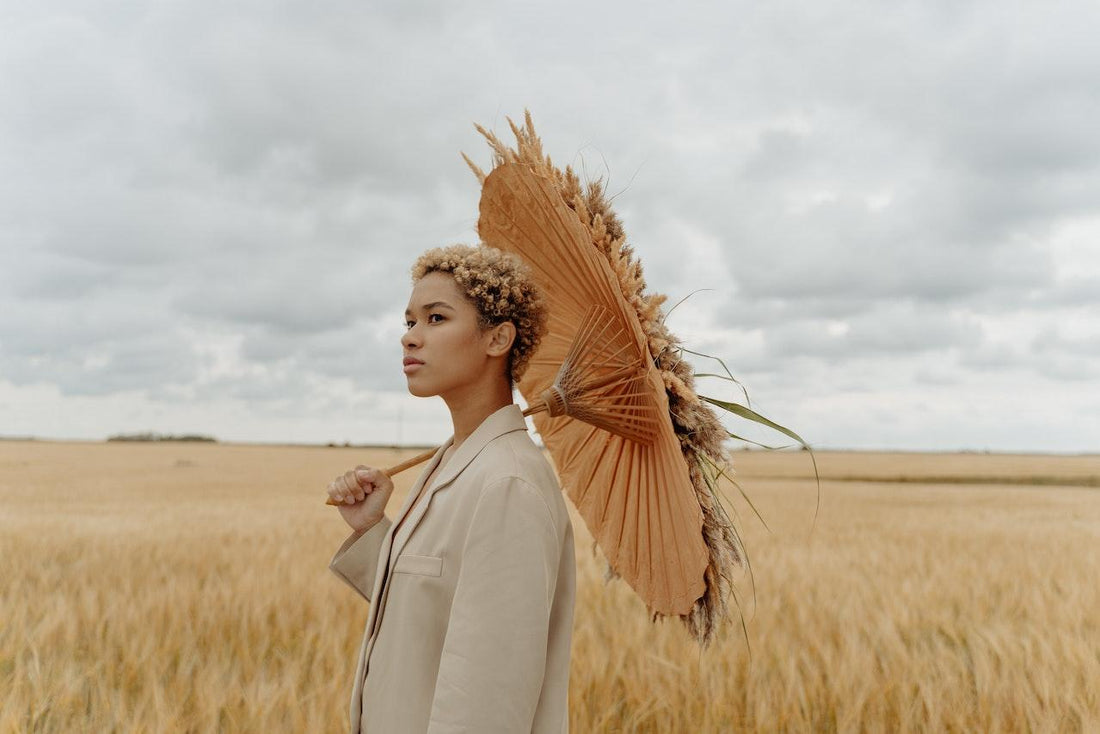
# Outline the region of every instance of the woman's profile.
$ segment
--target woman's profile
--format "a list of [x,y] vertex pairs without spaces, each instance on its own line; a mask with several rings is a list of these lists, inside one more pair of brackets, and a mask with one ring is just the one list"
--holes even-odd
[[329,567],[371,604],[352,689],[350,731],[388,734],[408,732],[563,732],[568,728],[568,686],[575,580],[573,533],[565,502],[552,468],[528,434],[520,408],[512,402],[513,384],[523,373],[546,328],[545,309],[526,266],[516,257],[488,247],[455,246],[427,251],[416,261],[402,342],[408,391],[419,397],[441,396],[450,411],[454,435],[436,452],[392,520],[384,512],[394,484],[377,468],[360,466],[338,477],[327,488],[352,532],[334,556]]

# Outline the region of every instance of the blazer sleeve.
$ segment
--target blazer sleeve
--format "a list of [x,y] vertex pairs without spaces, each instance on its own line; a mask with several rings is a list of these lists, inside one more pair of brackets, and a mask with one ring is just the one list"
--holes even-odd
[[467,536],[438,671],[428,729],[429,734],[530,732],[542,688],[547,651],[550,616],[561,553],[561,537],[546,502],[535,486],[513,476],[485,487],[478,501]]
[[354,533],[345,540],[330,562],[329,569],[369,602],[373,589],[381,547],[392,522],[387,516],[366,532],[361,534]]

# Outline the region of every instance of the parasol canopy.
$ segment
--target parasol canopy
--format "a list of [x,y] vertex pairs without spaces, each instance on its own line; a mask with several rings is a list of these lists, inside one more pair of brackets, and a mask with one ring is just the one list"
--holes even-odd
[[[563,485],[605,555],[612,570],[626,580],[655,615],[679,615],[701,642],[709,641],[719,618],[726,616],[733,572],[743,564],[743,551],[732,523],[719,502],[714,485],[727,461],[722,442],[728,435],[715,415],[693,392],[691,370],[674,355],[675,338],[665,330],[659,307],[664,297],[643,294],[644,279],[598,184],[583,193],[572,170],[560,171],[544,156],[529,115],[524,129],[512,124],[519,148],[513,151],[479,126],[496,154],[495,167],[487,176],[467,159],[482,183],[478,232],[485,244],[520,255],[530,266],[549,307],[549,329],[518,387],[529,404],[542,400],[565,362],[588,359],[590,372],[612,374],[605,382],[623,395],[619,402],[638,406],[622,420],[645,415],[644,431],[611,430],[563,416],[540,413],[532,418],[555,463]],[[577,339],[599,313],[602,332]],[[601,345],[578,357],[574,345],[588,341]]]
[[[531,267],[549,308],[549,329],[518,387],[530,403],[552,385],[591,306],[603,306],[621,328],[620,337],[639,369],[644,399],[659,406],[657,426],[650,440],[633,440],[566,416],[534,415],[535,426],[555,461],[564,486],[615,571],[627,581],[654,611],[668,615],[686,615],[703,592],[708,551],[702,537],[702,515],[668,412],[668,401],[660,374],[648,357],[648,346],[635,312],[617,287],[610,265],[591,245],[591,237],[547,180],[522,163],[499,165],[484,181],[480,208],[479,235],[489,245],[519,254]],[[620,389],[631,390],[629,381]]]

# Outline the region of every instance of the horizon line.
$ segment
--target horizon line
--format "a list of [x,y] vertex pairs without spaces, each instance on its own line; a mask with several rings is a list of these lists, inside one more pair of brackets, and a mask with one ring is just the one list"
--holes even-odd
[[[107,443],[155,444],[160,443],[216,444],[225,445],[305,447],[310,448],[420,450],[438,447],[439,443],[360,443],[345,441],[320,441],[316,442],[225,440],[205,436],[188,440],[184,437],[148,438],[127,438],[125,433],[116,438],[74,438],[0,434],[0,442]],[[1027,450],[956,448],[931,449],[847,447],[829,446],[811,447],[812,452],[942,454],[969,454],[1055,456],[1100,456],[1100,452],[1071,450]],[[769,451],[798,452],[807,450],[796,446],[769,448],[756,447],[747,445],[729,447],[731,451],[765,452]],[[535,442],[542,449],[546,445],[540,441]],[[188,436],[199,436],[202,434],[184,434]]]

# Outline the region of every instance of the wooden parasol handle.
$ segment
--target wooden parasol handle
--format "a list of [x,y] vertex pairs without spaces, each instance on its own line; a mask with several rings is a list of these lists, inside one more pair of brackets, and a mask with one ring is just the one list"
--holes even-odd
[[[434,456],[439,448],[433,448],[412,457],[394,466],[381,470],[387,477],[391,477],[412,467],[420,464]],[[546,411],[549,407],[544,403],[534,405],[522,412],[525,417],[541,412]],[[347,506],[327,498],[325,504],[333,506]]]

